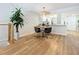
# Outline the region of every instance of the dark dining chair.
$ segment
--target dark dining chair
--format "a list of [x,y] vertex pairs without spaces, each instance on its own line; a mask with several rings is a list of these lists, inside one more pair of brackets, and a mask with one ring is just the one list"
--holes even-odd
[[35,33],[36,31],[36,36],[39,36],[41,31],[40,28],[34,27]]
[[50,34],[52,30],[52,28],[50,26],[49,28],[45,28],[44,33],[45,31],[46,35]]
[[51,33],[52,29],[50,26],[49,28],[45,28],[44,33],[45,31],[45,35],[48,39],[49,34]]
[[42,32],[40,30],[40,28],[34,27],[36,33]]

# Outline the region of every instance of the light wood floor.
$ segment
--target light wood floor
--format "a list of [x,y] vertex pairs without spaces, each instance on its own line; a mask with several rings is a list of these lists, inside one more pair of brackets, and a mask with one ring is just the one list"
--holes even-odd
[[56,35],[52,34],[47,37],[41,38],[43,37],[39,37],[35,34],[34,34],[20,38],[18,41],[11,45],[5,48],[0,48],[0,54],[3,55],[1,54],[8,55],[16,55],[14,54],[19,55],[74,55],[79,54],[79,33],[75,32],[68,32],[68,35],[66,36]]

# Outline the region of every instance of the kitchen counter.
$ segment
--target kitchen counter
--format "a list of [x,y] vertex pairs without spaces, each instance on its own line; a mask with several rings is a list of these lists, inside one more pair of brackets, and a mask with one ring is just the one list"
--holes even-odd
[[57,25],[53,25],[52,28],[52,33],[62,35],[67,35],[66,32],[67,32],[67,28],[66,25],[62,25],[58,24]]

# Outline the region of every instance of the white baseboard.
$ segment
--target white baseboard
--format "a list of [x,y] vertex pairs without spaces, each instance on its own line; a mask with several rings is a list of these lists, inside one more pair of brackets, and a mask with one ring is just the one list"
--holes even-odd
[[19,36],[21,37],[33,34],[35,32],[30,32],[32,33],[27,33]]
[[[66,33],[62,33],[52,32],[52,34],[62,35],[66,36],[67,34]],[[32,33],[27,33],[19,36],[21,37],[33,34],[35,32],[30,32]]]
[[0,40],[0,47],[7,47],[9,45],[8,40]]
[[66,36],[68,34],[60,33],[52,32],[52,34],[62,35]]

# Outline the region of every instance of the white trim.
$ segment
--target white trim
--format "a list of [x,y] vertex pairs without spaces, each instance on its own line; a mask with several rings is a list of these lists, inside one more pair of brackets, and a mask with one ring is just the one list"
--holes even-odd
[[[66,36],[68,34],[64,33],[66,34],[60,33],[52,32],[52,34],[62,35]],[[21,37],[33,34],[35,32],[30,32],[32,33],[29,33],[21,35],[19,36]]]
[[62,35],[66,36],[68,34],[59,33],[53,32],[52,34]]
[[32,33],[28,33],[21,35],[19,36],[21,37],[26,36],[34,33],[35,32],[30,32]]
[[8,40],[0,40],[0,47],[7,47],[9,44]]

